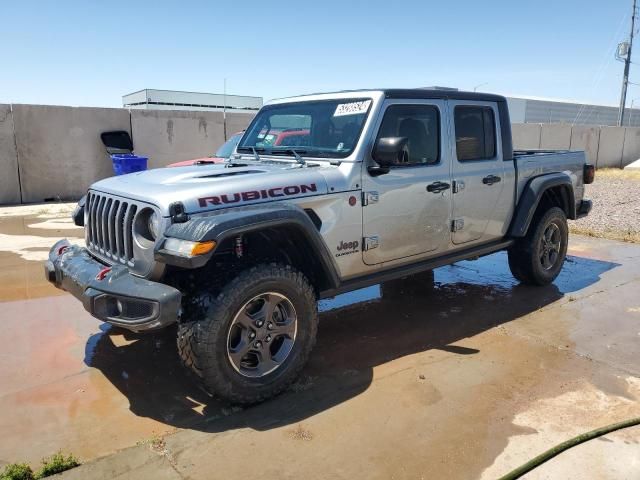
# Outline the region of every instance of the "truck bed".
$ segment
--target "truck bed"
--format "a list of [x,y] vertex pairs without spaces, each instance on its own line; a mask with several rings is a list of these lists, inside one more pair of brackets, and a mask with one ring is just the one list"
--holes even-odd
[[583,197],[584,192],[583,179],[583,168],[586,162],[585,152],[581,151],[555,150],[514,150],[514,162],[517,176],[516,197],[519,201],[522,191],[531,177],[547,173],[556,172],[560,171],[569,175],[573,183],[575,199],[578,203]]

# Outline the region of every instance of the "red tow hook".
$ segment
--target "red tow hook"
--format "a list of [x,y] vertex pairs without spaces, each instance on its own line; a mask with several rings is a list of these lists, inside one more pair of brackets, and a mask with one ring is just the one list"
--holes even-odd
[[59,256],[66,251],[69,247],[66,245],[62,245],[64,246],[59,247],[57,251],[57,255]]
[[98,274],[95,276],[96,280],[101,281],[106,277],[111,270],[111,267],[104,267],[104,268],[100,270]]

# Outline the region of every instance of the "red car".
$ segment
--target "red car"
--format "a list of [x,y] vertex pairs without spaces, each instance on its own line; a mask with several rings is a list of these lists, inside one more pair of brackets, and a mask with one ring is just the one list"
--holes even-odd
[[216,152],[214,156],[194,159],[169,164],[168,167],[175,167],[197,165],[211,163],[221,163],[230,157],[241,138],[244,132],[238,132],[230,137]]
[[[310,134],[309,129],[296,129],[286,130],[275,129],[260,135],[263,139],[255,145],[268,147],[273,146],[300,146],[305,144],[306,137]],[[183,161],[170,164],[168,167],[175,167],[197,165],[211,163],[221,163],[230,157],[241,138],[244,132],[240,132],[235,134],[231,137],[218,149],[213,157],[207,157]]]
[[301,146],[306,144],[307,138],[310,133],[309,129],[292,129],[278,130],[274,129],[264,134],[261,133],[258,138],[264,137],[256,143],[256,146],[272,147],[273,146]]

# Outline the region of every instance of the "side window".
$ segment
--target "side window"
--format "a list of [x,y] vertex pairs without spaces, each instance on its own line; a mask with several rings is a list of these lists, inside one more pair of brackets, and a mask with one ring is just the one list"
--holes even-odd
[[439,111],[435,106],[421,105],[392,105],[386,109],[378,134],[378,138],[389,137],[407,137],[408,141],[409,158],[407,164],[423,164],[430,165],[439,163],[440,153],[440,124]]
[[495,121],[493,109],[489,107],[471,106],[456,106],[454,110],[454,121],[455,127],[457,159],[460,161],[485,160],[494,158],[496,154],[496,140]]

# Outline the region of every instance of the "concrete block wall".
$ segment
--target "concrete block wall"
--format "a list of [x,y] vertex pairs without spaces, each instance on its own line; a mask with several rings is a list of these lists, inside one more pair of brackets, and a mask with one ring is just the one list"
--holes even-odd
[[594,164],[598,168],[621,168],[640,158],[640,128],[634,127],[621,127],[572,125],[566,124],[512,124],[512,132],[514,149],[519,150],[541,149],[546,150],[580,150],[585,151],[588,162]]
[[[149,168],[161,167],[173,162],[212,155],[224,141],[223,112],[201,111],[130,110],[117,108],[74,107],[14,104],[0,106],[0,204],[33,203],[54,200],[76,199],[83,195],[89,186],[96,181],[113,175],[112,163],[100,139],[100,133],[111,130],[126,130],[132,137],[136,153],[150,157]],[[246,128],[255,114],[228,112],[227,117],[227,132],[229,136]]]
[[89,185],[97,180],[113,175],[111,162],[100,139],[100,133],[109,130],[130,130],[129,112],[123,109],[28,105],[13,105],[13,115],[23,203],[75,199],[83,195]]
[[585,151],[587,162],[596,165],[597,161],[600,131],[599,127],[579,126],[572,126],[571,133],[569,150],[580,150]]
[[622,161],[620,166],[623,167],[639,159],[640,145],[640,128],[636,127],[625,127],[624,140],[622,154]]
[[560,124],[542,124],[541,127],[540,144],[542,149],[555,150],[568,150],[570,147],[572,125]]
[[598,149],[597,168],[615,167],[620,167],[622,162],[622,155],[625,137],[625,128],[604,126],[600,128],[600,133]]
[[211,155],[224,140],[221,126],[217,125],[217,112],[197,112],[154,110],[131,110],[131,126],[133,134],[135,152],[149,157],[148,168],[156,168],[164,166],[175,161],[187,160],[201,156]]
[[[131,110],[131,125],[134,148],[137,153],[149,157],[149,168],[159,168],[175,162],[213,155],[218,148],[224,141],[224,125],[223,116],[220,112],[210,111],[143,110]],[[236,133],[245,129],[253,117],[253,113],[227,113],[227,138]]]
[[522,150],[531,150],[540,148],[541,134],[541,124],[527,123],[520,124],[512,124],[512,136],[514,148]]
[[13,115],[10,104],[0,104],[0,204],[13,204],[21,202],[19,174],[18,169],[18,161],[15,142]]

